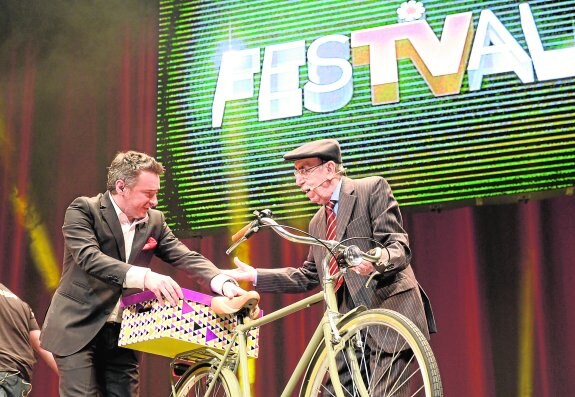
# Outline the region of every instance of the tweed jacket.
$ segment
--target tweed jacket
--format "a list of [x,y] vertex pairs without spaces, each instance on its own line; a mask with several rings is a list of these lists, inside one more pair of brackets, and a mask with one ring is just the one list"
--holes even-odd
[[[63,273],[46,315],[41,334],[41,342],[43,347],[57,355],[64,356],[77,352],[89,343],[104,325],[122,294],[127,292],[123,287],[127,272],[132,265],[149,266],[151,259],[155,255],[175,267],[199,277],[209,280],[221,272],[214,264],[198,253],[191,251],[175,237],[166,223],[162,212],[151,208],[148,212],[149,218],[147,222],[137,225],[130,256],[126,262],[124,239],[120,223],[110,198],[110,192],[90,197],[80,197],[74,200],[67,209],[63,226],[64,244]],[[151,236],[158,244],[149,250],[146,244]]]
[[[385,308],[399,312],[411,319],[427,337],[429,337],[428,320],[431,327],[435,328],[431,311],[426,313],[418,284],[410,264],[411,255],[407,233],[403,230],[401,213],[387,181],[381,177],[371,177],[354,180],[344,176],[340,193],[337,217],[336,241],[346,240],[348,244],[355,244],[365,251],[376,246],[370,239],[374,239],[388,248],[391,259],[391,268],[377,276],[366,286],[367,277],[351,272],[346,272],[344,281],[355,306],[363,305],[369,308]],[[327,251],[322,246],[312,246],[306,260],[300,268],[288,267],[277,269],[258,269],[256,290],[263,292],[302,292],[310,290],[317,286],[323,278],[322,261]],[[326,221],[325,210],[323,205],[310,220],[309,233],[319,238],[326,238]]]

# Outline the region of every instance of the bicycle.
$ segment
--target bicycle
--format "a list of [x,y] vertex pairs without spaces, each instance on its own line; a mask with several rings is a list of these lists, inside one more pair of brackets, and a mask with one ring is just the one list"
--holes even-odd
[[[321,395],[348,396],[373,396],[375,385],[384,382],[386,389],[385,396],[414,396],[441,397],[443,393],[438,366],[428,341],[418,328],[407,318],[399,313],[384,309],[368,309],[362,305],[345,314],[338,313],[334,284],[338,276],[364,259],[376,263],[381,255],[381,248],[375,248],[367,252],[362,252],[355,245],[345,246],[339,242],[323,240],[311,236],[293,234],[273,220],[269,210],[253,212],[257,218],[233,236],[233,245],[227,250],[228,254],[240,244],[262,228],[270,228],[282,237],[296,243],[323,245],[330,252],[323,261],[325,278],[322,291],[254,320],[246,321],[247,312],[243,310],[237,313],[239,319],[232,342],[223,352],[207,348],[200,348],[177,355],[171,362],[171,373],[182,375],[176,383],[172,382],[172,396],[213,396],[250,397],[251,393],[248,378],[248,363],[246,349],[246,336],[249,331],[324,301],[326,305],[326,310],[281,395],[290,396],[296,389],[301,378],[299,395],[309,397]],[[383,353],[384,345],[394,357],[408,357],[407,365],[396,378],[391,379],[391,368],[370,368],[366,355],[367,348],[376,360]],[[338,274],[330,276],[327,270],[330,258],[334,253],[346,260],[340,260],[340,270]]]

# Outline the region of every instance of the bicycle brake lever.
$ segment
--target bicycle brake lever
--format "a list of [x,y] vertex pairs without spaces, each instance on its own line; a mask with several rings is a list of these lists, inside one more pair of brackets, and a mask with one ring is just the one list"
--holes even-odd
[[368,288],[369,284],[370,284],[374,277],[381,274],[379,271],[375,270],[371,273],[371,274],[369,278],[366,282],[365,284],[365,288]]
[[259,231],[259,218],[246,225],[232,236],[232,240],[233,244],[226,250],[226,254],[228,255],[243,242]]

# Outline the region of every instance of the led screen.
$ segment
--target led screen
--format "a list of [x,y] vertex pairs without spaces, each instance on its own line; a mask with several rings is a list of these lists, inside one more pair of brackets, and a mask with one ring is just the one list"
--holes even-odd
[[160,2],[160,16],[157,149],[159,158],[167,168],[160,204],[175,231],[190,235],[206,233],[224,227],[235,228],[249,220],[255,209],[270,208],[278,221],[308,217],[317,209],[294,185],[293,164],[283,161],[282,154],[309,140],[329,137],[340,140],[347,174],[355,178],[370,175],[385,176],[404,211],[499,202],[572,192],[575,179],[575,128],[572,121],[575,104],[575,1],[352,1],[267,0],[255,1],[204,1],[165,0]]

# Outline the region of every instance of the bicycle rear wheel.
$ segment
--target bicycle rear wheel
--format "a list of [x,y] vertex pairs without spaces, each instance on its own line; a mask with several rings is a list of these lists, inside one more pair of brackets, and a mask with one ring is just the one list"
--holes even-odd
[[[437,363],[427,340],[418,328],[407,318],[399,313],[383,309],[364,311],[338,327],[343,341],[336,346],[336,361],[345,396],[358,396],[397,397],[402,396],[419,397],[443,397],[442,386]],[[302,387],[305,397],[326,396],[335,396],[328,368],[326,347],[322,345],[315,354],[308,371],[305,375]]]
[[[209,363],[198,363],[197,365],[191,366],[175,385],[176,397],[236,397],[241,394],[239,384],[231,369],[223,368],[217,379],[213,379],[215,371]],[[215,382],[214,386],[210,394],[206,394],[210,382]]]

